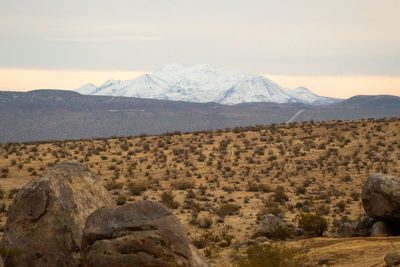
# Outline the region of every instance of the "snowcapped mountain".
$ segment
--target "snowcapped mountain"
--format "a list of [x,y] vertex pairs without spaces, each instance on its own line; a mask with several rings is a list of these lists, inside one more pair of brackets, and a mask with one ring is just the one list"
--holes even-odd
[[91,95],[99,95],[120,96],[155,99],[184,101],[193,102],[213,102],[230,105],[234,104],[252,102],[296,103],[302,103],[316,105],[321,105],[335,103],[341,101],[340,99],[325,97],[320,97],[304,87],[300,87],[295,89],[287,89],[260,75],[241,71],[226,71],[214,66],[203,64],[187,67],[177,64],[169,64],[162,67],[151,74],[142,75],[132,80],[108,80],[102,86],[97,87],[92,84],[87,84],[74,90],[82,94]]

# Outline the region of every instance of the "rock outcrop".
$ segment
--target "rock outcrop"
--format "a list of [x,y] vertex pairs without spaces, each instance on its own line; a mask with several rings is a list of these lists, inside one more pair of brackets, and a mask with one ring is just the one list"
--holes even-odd
[[201,257],[196,249],[188,240],[186,231],[173,214],[161,204],[148,201],[138,201],[128,205],[117,207],[108,207],[100,209],[92,213],[87,219],[83,233],[82,244],[82,262],[84,266],[208,266],[208,263]]
[[3,258],[5,266],[78,266],[80,262],[80,256],[82,233],[86,219],[91,213],[101,207],[114,204],[112,198],[94,174],[85,166],[75,161],[66,161],[55,166],[39,177],[34,179],[18,191],[9,213],[5,227],[4,235],[1,244],[3,251]]
[[362,190],[362,200],[364,207],[365,211],[367,215],[377,220],[382,221],[391,225],[400,225],[400,178],[382,174],[373,174],[367,178],[367,180]]

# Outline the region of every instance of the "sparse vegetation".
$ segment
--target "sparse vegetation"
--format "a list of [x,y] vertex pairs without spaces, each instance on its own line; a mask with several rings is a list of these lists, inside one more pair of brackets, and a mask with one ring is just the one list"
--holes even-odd
[[[383,119],[377,120],[314,122],[280,124],[188,133],[168,133],[156,136],[149,135],[87,140],[0,144],[0,207],[4,207],[0,223],[0,229],[5,223],[5,212],[11,204],[20,186],[60,162],[71,158],[84,163],[97,175],[119,205],[128,204],[136,200],[144,199],[159,201],[168,206],[189,231],[198,244],[203,242],[200,237],[207,232],[212,232],[215,237],[202,238],[214,240],[201,248],[203,253],[221,265],[220,251],[226,249],[233,250],[235,245],[223,238],[223,232],[233,235],[238,243],[247,242],[257,227],[257,218],[266,214],[272,214],[304,230],[305,237],[328,235],[346,221],[355,221],[364,214],[361,202],[360,189],[367,175],[378,171],[400,177],[400,145],[398,133],[400,119]],[[294,233],[278,230],[270,239],[291,239]],[[329,221],[333,227],[328,227]]]

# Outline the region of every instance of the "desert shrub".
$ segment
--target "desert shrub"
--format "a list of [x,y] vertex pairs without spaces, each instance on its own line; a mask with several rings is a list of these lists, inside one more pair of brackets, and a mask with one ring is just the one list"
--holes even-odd
[[211,245],[209,244],[214,244],[222,240],[221,239],[218,235],[215,235],[212,231],[207,231],[197,238],[192,240],[193,245],[197,248],[199,249],[206,248],[204,247]]
[[319,215],[325,215],[325,216],[329,214],[330,212],[330,207],[327,205],[322,204],[316,207],[316,213]]
[[240,205],[228,203],[229,204],[225,204],[221,205],[220,206],[216,212],[219,216],[224,217],[228,215],[234,215],[241,207]]
[[225,231],[224,230],[221,234],[221,238],[226,241],[228,246],[230,246],[232,243],[233,238],[234,240],[234,236],[230,234],[229,234]]
[[128,188],[132,195],[141,195],[142,193],[148,189],[148,184],[144,182],[132,182],[128,184]]
[[340,179],[344,182],[351,182],[352,180],[353,179],[349,176],[351,175],[347,175],[341,178],[343,179]]
[[5,193],[4,188],[3,190],[0,186],[0,199],[3,199],[5,195]]
[[4,204],[3,202],[0,206],[0,213],[6,213],[7,210],[5,202]]
[[274,196],[274,201],[282,203],[288,201],[289,199],[289,197],[285,194],[283,186],[277,186],[274,191],[273,198]]
[[285,212],[282,208],[279,207],[278,203],[277,203],[270,199],[267,199],[264,204],[265,204],[265,208],[264,206],[257,215],[257,220],[259,220],[261,219],[263,215],[270,214],[272,214],[278,217],[282,217],[281,218],[284,216]]
[[122,194],[119,194],[116,201],[117,205],[122,205],[126,204],[127,200],[126,196]]
[[350,196],[353,200],[354,201],[358,201],[360,196],[361,195],[357,192],[352,192],[350,195]]
[[213,222],[211,217],[205,217],[203,216],[199,218],[198,217],[197,222],[198,226],[201,228],[207,229],[211,227],[212,223]]
[[296,195],[298,195],[305,194],[307,190],[307,188],[303,185],[296,187],[295,191]]
[[294,230],[293,227],[288,227],[281,225],[277,225],[275,228],[270,231],[269,232],[267,237],[273,240],[285,240],[292,237],[293,235]]
[[174,196],[175,197],[171,191],[164,191],[161,195],[161,203],[162,203],[169,208],[174,209],[178,208],[179,207],[179,203],[174,200]]
[[105,188],[109,191],[111,190],[122,189],[123,186],[122,183],[120,183],[114,180],[112,180],[110,181],[105,184]]
[[195,186],[193,182],[182,180],[179,181],[173,182],[172,181],[171,185],[174,189],[181,190],[193,189]]
[[298,217],[298,227],[303,229],[306,235],[313,236],[322,236],[324,231],[326,231],[328,227],[328,221],[323,217],[321,215],[309,213],[301,213]]
[[1,172],[1,176],[2,178],[6,178],[7,177],[9,173],[9,169],[7,168],[2,168],[0,174]]
[[187,191],[186,198],[195,198],[196,196],[195,192],[191,189],[190,189]]
[[241,267],[297,267],[306,266],[307,254],[292,248],[289,248],[282,244],[269,244],[264,246],[256,245],[248,248],[246,258],[242,259],[238,261],[238,266]]
[[346,202],[343,200],[341,200],[341,201],[336,204],[336,205],[339,209],[342,213],[345,209],[346,207]]
[[247,187],[247,191],[252,192],[262,192],[267,193],[272,191],[270,186],[266,184],[257,184],[253,182],[248,182]]

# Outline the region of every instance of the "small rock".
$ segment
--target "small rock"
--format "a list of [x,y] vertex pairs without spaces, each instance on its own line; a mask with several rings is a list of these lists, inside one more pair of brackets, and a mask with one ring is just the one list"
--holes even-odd
[[379,221],[375,223],[374,223],[371,229],[371,237],[380,237],[389,236],[391,235],[391,231],[389,227],[384,222],[380,221]]
[[253,240],[256,241],[258,243],[264,243],[269,241],[270,240],[266,237],[262,236],[261,237],[257,237]]
[[219,242],[218,241],[217,246],[218,246],[222,248],[223,247],[228,247],[229,245],[228,241],[224,240],[223,240]]
[[304,233],[304,229],[300,228],[296,228],[293,233],[294,236],[302,236]]
[[389,253],[391,254],[387,254],[384,258],[385,261],[388,267],[396,266],[400,265],[400,255],[397,253]]
[[329,259],[326,257],[321,257],[320,259],[319,257],[318,264],[319,265],[328,265],[329,263]]

